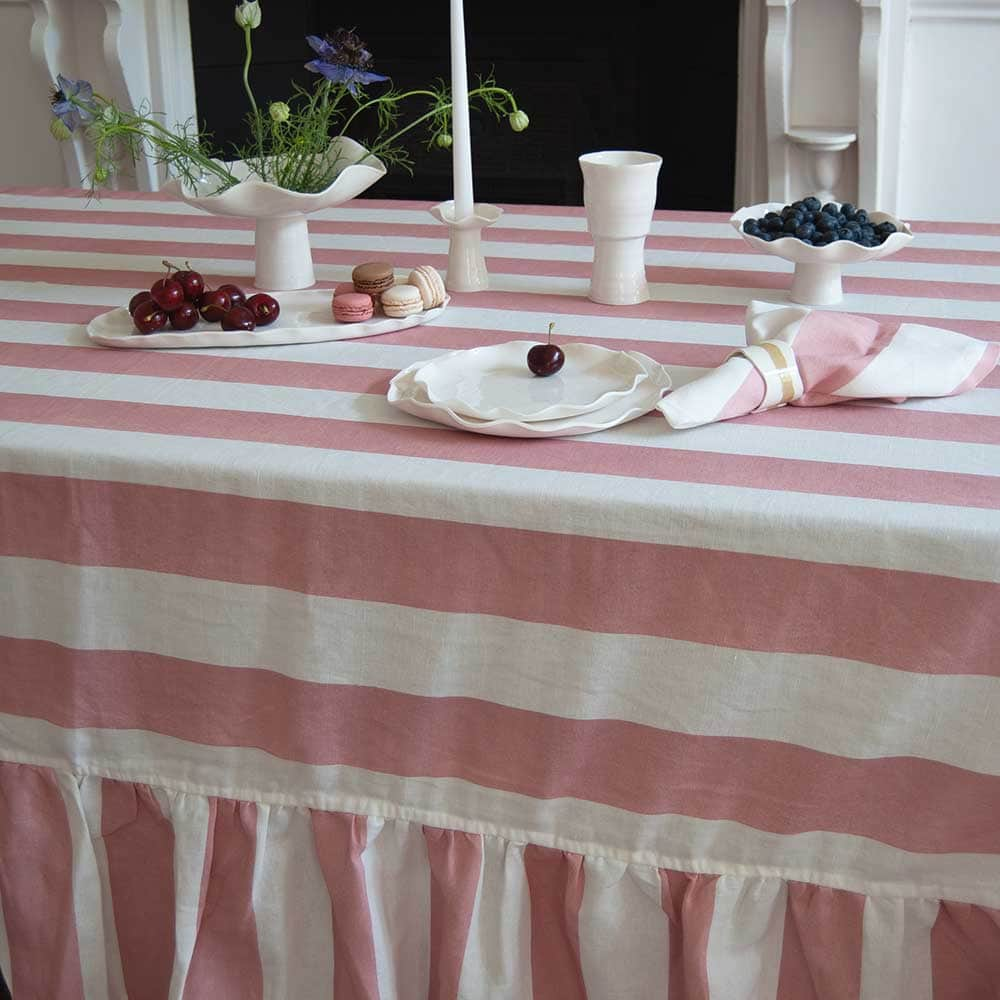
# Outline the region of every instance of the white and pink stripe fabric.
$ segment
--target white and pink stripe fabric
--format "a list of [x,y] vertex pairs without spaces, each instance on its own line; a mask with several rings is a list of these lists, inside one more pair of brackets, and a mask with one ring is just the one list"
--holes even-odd
[[[162,258],[191,261],[215,283],[252,274],[252,232],[238,220],[213,218],[153,195],[114,194],[93,205],[72,191],[0,189],[0,966],[17,1000],[480,1000],[997,1000],[1000,987],[1000,372],[986,371],[978,387],[948,398],[781,408],[675,435],[658,413],[586,438],[523,441],[475,436],[428,424],[389,407],[384,392],[395,371],[447,350],[542,335],[553,317],[564,338],[643,351],[689,383],[745,344],[744,313],[752,299],[780,299],[791,278],[784,262],[750,253],[718,214],[657,213],[647,245],[650,303],[613,310],[586,299],[591,249],[582,210],[511,206],[485,239],[493,290],[455,298],[437,323],[372,339],[290,347],[130,352],[90,346],[83,324],[154,280]],[[880,324],[917,323],[1000,345],[1000,225],[918,225],[915,246],[846,274],[847,311]],[[445,268],[448,240],[421,203],[357,201],[311,221],[318,277],[329,288],[370,257]]]
[[779,307],[754,300],[746,309],[746,346],[714,370],[685,384],[657,405],[673,429],[686,429],[767,410],[781,405],[817,406],[868,399],[903,402],[910,397],[937,397],[958,395],[978,386],[1000,361],[1000,345],[936,327],[793,306]]

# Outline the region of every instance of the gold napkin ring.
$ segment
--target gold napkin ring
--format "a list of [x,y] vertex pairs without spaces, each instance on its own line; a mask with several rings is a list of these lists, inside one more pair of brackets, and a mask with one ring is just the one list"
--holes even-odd
[[765,395],[760,405],[753,412],[758,412],[784,405],[803,396],[804,388],[792,347],[788,343],[778,340],[767,340],[742,348],[732,353],[730,357],[744,357],[754,366],[765,381]]

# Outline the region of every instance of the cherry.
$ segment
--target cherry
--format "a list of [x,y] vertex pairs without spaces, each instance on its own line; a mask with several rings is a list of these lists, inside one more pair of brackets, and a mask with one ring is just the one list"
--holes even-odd
[[185,301],[176,309],[169,314],[169,321],[172,328],[176,330],[188,330],[194,327],[198,321],[199,317],[199,312],[195,305],[189,301]]
[[246,302],[246,297],[242,289],[234,284],[224,284],[219,286],[219,290],[227,293],[230,298],[231,306],[243,306]]
[[160,308],[168,312],[177,308],[185,299],[183,286],[176,280],[168,276],[157,281],[151,286],[150,293],[152,298]]
[[280,312],[280,307],[277,301],[270,295],[263,293],[256,293],[246,300],[246,307],[253,313],[257,326],[267,326],[277,318]]
[[140,291],[130,299],[128,307],[130,314],[134,316],[137,309],[145,302],[152,302],[152,297],[149,291]]
[[200,301],[200,309],[202,317],[208,322],[220,322],[229,311],[231,307],[231,301],[229,295],[221,288],[204,292]]
[[187,269],[177,271],[172,277],[182,285],[185,299],[190,302],[197,304],[200,297],[205,290],[205,283],[202,275],[198,272],[190,269],[190,263],[185,261]]
[[148,302],[144,303],[138,308],[133,316],[133,321],[136,328],[141,334],[151,334],[160,330],[166,325],[168,317],[166,312],[160,309],[151,298]]
[[223,316],[221,324],[224,331],[253,331],[256,325],[253,312],[245,306],[238,305],[233,307]]
[[558,346],[551,343],[551,337],[555,322],[549,324],[548,339],[547,344],[537,344],[530,348],[527,357],[527,363],[529,368],[535,376],[545,377],[555,374],[564,366],[565,356],[563,352]]

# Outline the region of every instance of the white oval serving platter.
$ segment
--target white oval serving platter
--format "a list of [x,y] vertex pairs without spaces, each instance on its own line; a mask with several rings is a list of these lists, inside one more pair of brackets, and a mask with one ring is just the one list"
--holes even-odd
[[434,321],[444,310],[450,300],[447,296],[442,306],[403,318],[394,318],[377,315],[366,322],[348,324],[334,321],[331,308],[333,290],[304,290],[274,294],[280,306],[280,315],[272,325],[251,331],[223,331],[219,325],[202,321],[191,331],[175,331],[168,329],[146,336],[136,332],[127,308],[117,308],[94,318],[87,326],[87,335],[92,342],[113,348],[145,349],[241,347],[323,342],[373,336],[401,330]]

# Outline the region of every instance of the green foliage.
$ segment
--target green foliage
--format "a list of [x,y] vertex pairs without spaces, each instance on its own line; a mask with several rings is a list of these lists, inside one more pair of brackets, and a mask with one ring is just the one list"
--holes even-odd
[[[452,99],[449,89],[441,79],[429,89],[402,91],[391,85],[380,96],[370,97],[358,83],[336,83],[322,75],[310,91],[294,83],[292,97],[260,111],[250,84],[253,25],[241,24],[245,41],[243,83],[250,107],[247,122],[251,141],[233,153],[263,180],[292,191],[311,193],[325,189],[349,163],[331,140],[348,136],[361,120],[376,120],[375,134],[360,142],[370,155],[393,167],[413,172],[414,162],[401,138],[420,126],[426,130],[426,148],[447,149],[451,144]],[[61,92],[56,94],[84,113],[85,133],[94,148],[95,168],[90,178],[92,189],[106,183],[124,161],[133,164],[144,155],[167,167],[168,173],[190,186],[199,185],[204,193],[219,193],[239,181],[214,148],[211,135],[197,130],[192,120],[169,129],[145,104],[131,114],[96,93],[84,100]],[[491,74],[469,92],[469,108],[486,110],[498,119],[506,117],[514,131],[527,127],[527,116],[518,109],[513,93],[499,86]],[[65,129],[57,128],[52,134],[65,138]],[[403,114],[416,104],[410,120]],[[60,124],[68,118],[64,110]]]

